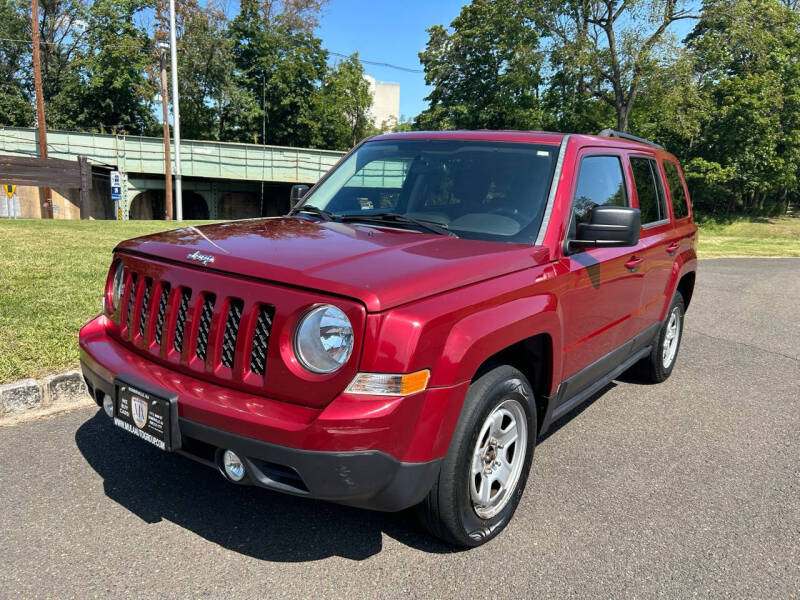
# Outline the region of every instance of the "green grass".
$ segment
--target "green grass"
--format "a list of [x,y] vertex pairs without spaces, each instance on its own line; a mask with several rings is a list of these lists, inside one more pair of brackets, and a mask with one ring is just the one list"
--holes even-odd
[[[0,384],[27,377],[37,377],[78,366],[77,332],[82,325],[100,312],[102,292],[113,247],[121,240],[170,228],[175,225],[161,221],[149,222],[2,220],[0,224]],[[740,256],[800,256],[800,219],[775,219],[759,222],[743,221],[727,224],[705,223],[699,234],[698,250],[701,257]]]
[[702,225],[698,234],[698,255],[702,258],[711,258],[740,256],[763,257],[800,257],[800,218],[764,218],[749,220],[740,220],[725,224],[721,224],[711,221],[707,222]]
[[112,249],[121,240],[175,227],[174,223],[155,221],[150,222],[8,220],[0,220],[0,384],[27,377],[38,377],[78,366],[77,332],[82,325],[100,312],[102,292],[110,262]]

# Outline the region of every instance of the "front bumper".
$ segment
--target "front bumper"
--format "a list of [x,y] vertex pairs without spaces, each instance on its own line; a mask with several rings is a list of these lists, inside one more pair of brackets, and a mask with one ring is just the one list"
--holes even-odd
[[80,336],[82,371],[93,396],[100,405],[104,396],[116,394],[114,379],[120,375],[132,376],[150,389],[165,396],[177,395],[181,443],[179,453],[218,468],[221,451],[229,448],[245,460],[250,483],[278,491],[372,509],[388,511],[401,510],[422,500],[433,484],[460,412],[467,384],[445,388],[433,388],[405,398],[355,398],[343,394],[321,410],[254,396],[210,383],[159,365],[124,347],[106,334],[102,316],[84,326]]

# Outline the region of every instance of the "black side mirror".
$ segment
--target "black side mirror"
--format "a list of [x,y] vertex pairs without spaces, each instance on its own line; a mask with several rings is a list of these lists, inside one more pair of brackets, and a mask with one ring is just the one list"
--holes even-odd
[[615,247],[634,246],[638,243],[641,225],[640,209],[625,207],[600,205],[593,208],[590,217],[589,223],[579,223],[577,227],[577,237],[567,241],[570,249],[594,247]]
[[298,205],[306,195],[310,188],[307,184],[296,184],[292,186],[290,196],[290,209],[292,209]]

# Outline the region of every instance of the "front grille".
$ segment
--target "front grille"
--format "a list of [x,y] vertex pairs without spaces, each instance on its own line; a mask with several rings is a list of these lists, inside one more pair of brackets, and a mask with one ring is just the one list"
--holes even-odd
[[223,336],[221,352],[221,361],[223,365],[229,368],[233,368],[234,362],[235,352],[242,313],[243,307],[243,300],[235,298],[230,300],[228,315]]
[[213,314],[213,309],[217,297],[213,294],[205,294],[202,310],[200,317],[198,328],[196,351],[196,356],[204,361],[206,360],[211,321]]
[[[232,370],[219,376],[253,382],[252,375],[266,377],[268,348],[275,312],[273,305],[220,294],[209,290],[198,293],[186,286],[131,271],[129,278],[128,302],[125,308],[127,328],[124,339],[142,350],[165,357],[186,367],[195,369],[222,366]],[[253,341],[244,348],[237,372],[233,373],[242,336]],[[213,341],[218,347],[212,348],[212,323],[216,323]],[[133,331],[138,331],[138,337],[134,337]],[[198,366],[197,359],[204,364]],[[219,364],[208,364],[213,360]]]
[[250,360],[250,367],[252,372],[261,375],[265,373],[267,349],[274,315],[274,307],[266,305],[259,306],[259,312],[255,327]]

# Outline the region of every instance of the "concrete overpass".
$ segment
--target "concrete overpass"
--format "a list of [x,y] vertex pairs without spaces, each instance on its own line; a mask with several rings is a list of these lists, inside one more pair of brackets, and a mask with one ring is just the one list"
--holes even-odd
[[[280,214],[287,210],[290,186],[295,183],[315,183],[344,153],[334,151],[207,141],[183,140],[181,146],[185,218],[238,218]],[[86,156],[94,168],[94,188],[92,194],[92,211],[94,218],[114,218],[108,180],[109,170],[120,170],[123,182],[120,206],[123,218],[164,218],[164,151],[162,138],[58,131],[48,131],[48,153],[51,158],[75,160],[81,155]],[[0,153],[12,156],[38,156],[38,134],[36,129],[0,127]],[[67,198],[70,194],[65,190],[60,193]]]

